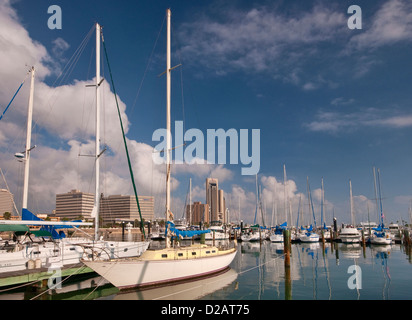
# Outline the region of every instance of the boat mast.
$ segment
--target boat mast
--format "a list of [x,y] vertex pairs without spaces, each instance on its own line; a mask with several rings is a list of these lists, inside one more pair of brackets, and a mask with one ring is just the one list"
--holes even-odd
[[192,225],[192,198],[191,194],[192,184],[192,180],[190,177],[189,185],[190,183],[189,190],[189,222],[188,220],[189,225]]
[[321,227],[323,227],[324,221],[324,183],[323,178],[322,176],[321,185]]
[[[170,220],[169,216],[170,212],[170,174],[171,176],[170,167],[170,155],[169,153],[171,149],[171,31],[171,10],[167,9],[166,13],[167,17],[167,46],[166,69],[166,77],[167,75],[166,84],[166,128],[167,132],[166,143],[166,222]],[[166,237],[166,247],[169,247],[168,237]]]
[[95,240],[98,241],[99,225],[99,216],[100,194],[100,161],[99,159],[101,154],[100,149],[100,90],[99,90],[101,82],[100,67],[100,46],[101,26],[96,22],[96,119],[95,148],[95,199],[93,211],[95,219]]
[[287,178],[286,177],[286,172],[285,163],[283,167],[284,175],[284,213],[285,221],[287,221],[287,197],[286,193],[287,195],[286,182]]
[[374,186],[375,200],[376,216],[379,221],[379,213],[378,200],[377,193],[376,178],[375,167],[373,167]]
[[34,92],[35,69],[33,66],[30,71],[31,71],[31,81],[29,101],[28,108],[27,129],[26,140],[25,152],[24,165],[24,179],[23,190],[22,209],[27,209],[28,197],[28,190],[29,174],[30,152],[32,150],[31,145],[32,123],[33,108]]
[[355,226],[354,215],[353,201],[352,194],[352,187],[351,180],[349,180],[350,188],[350,205],[351,219],[351,223],[353,227]]
[[383,215],[384,217],[383,213],[382,200],[381,193],[380,176],[380,170],[378,167],[377,171],[378,175],[378,187],[379,193],[380,209],[380,219],[382,228],[384,228]]

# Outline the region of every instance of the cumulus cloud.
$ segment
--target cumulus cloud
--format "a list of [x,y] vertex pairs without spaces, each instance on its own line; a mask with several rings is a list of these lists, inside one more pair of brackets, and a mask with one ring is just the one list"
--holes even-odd
[[[55,67],[65,60],[65,54],[71,45],[61,38],[54,39],[50,55],[43,45],[31,39],[8,0],[0,0],[0,59],[2,60],[0,96],[0,105],[5,107],[33,64],[36,69],[36,75],[34,95],[33,133],[32,144],[38,145],[31,153],[29,193],[29,206],[35,211],[51,212],[54,208],[56,193],[64,193],[74,189],[94,193],[94,158],[88,156],[95,154],[95,87],[85,87],[94,83],[95,79],[77,80],[55,86],[48,85],[45,80],[56,73]],[[115,102],[115,98],[108,82],[104,81],[100,86],[101,102],[101,148],[108,148],[101,158],[101,192],[108,195],[115,194],[133,194],[132,186]],[[13,159],[13,153],[24,151],[27,110],[30,82],[29,77],[14,101],[13,106],[3,119],[0,128],[0,162],[10,188],[15,194],[16,204],[20,207],[22,176],[22,164]],[[138,195],[155,195],[155,214],[162,216],[164,210],[165,178],[165,165],[156,165],[152,158],[156,156],[152,146],[127,138],[128,148],[132,164]],[[186,165],[174,165],[171,186],[172,193],[180,188],[179,174],[191,174],[203,178],[212,175],[222,181],[232,180],[233,172],[222,165]],[[126,114],[126,104],[118,97],[120,111],[126,135],[131,124]],[[172,211],[180,212],[184,206],[182,200],[172,194]]]
[[365,49],[375,49],[382,46],[391,45],[404,41],[410,42],[412,38],[412,3],[407,0],[391,0],[385,2],[374,15],[370,27],[365,27],[364,31],[355,36],[350,39],[349,48],[358,50]]

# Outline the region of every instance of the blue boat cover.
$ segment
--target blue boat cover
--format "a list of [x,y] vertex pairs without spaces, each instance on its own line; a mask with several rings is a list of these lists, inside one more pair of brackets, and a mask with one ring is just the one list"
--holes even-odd
[[[73,228],[72,226],[56,225],[53,226],[49,225],[43,225],[40,230],[46,231],[50,233],[51,234],[53,239],[61,239],[66,237],[64,232],[60,231],[58,233],[56,229],[68,229]],[[26,209],[22,209],[22,220],[31,221],[43,221],[45,220],[39,218],[28,210]],[[74,222],[83,222],[80,220],[74,220],[76,221],[71,221]]]
[[174,223],[167,221],[166,226],[166,235],[167,233],[167,229],[169,226],[169,230],[177,236],[180,237],[180,236],[185,237],[193,237],[193,236],[202,234],[209,233],[212,231],[208,229],[206,230],[184,230],[176,229]]

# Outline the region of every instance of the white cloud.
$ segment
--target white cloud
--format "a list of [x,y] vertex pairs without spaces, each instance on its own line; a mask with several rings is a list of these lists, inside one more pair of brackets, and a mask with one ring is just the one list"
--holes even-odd
[[68,50],[70,46],[65,40],[59,37],[52,41],[53,46],[52,51],[54,55],[56,58],[63,59],[63,61],[67,61],[61,56]]
[[[87,192],[94,192],[94,159],[89,157],[79,157],[79,153],[89,155],[94,155],[95,109],[95,88],[86,88],[93,80],[75,80],[71,83],[55,87],[51,87],[44,82],[45,78],[53,74],[52,69],[58,62],[52,59],[44,46],[31,39],[19,20],[16,13],[7,0],[0,0],[0,58],[2,62],[0,77],[2,84],[0,88],[0,106],[6,106],[26,74],[30,66],[35,65],[36,73],[33,119],[34,125],[32,144],[38,145],[31,153],[29,193],[29,206],[35,211],[51,212],[55,205],[55,194],[77,189]],[[107,194],[132,194],[133,190],[129,173],[114,97],[109,85],[106,81],[101,84],[102,110],[101,145],[109,148],[101,158],[101,191]],[[22,185],[22,175],[16,174],[22,171],[22,164],[13,159],[13,153],[22,151],[25,143],[25,133],[30,79],[28,79],[14,101],[13,105],[3,119],[0,128],[0,162],[10,188],[15,194],[16,202],[19,208]],[[164,168],[153,164],[151,146],[131,140],[127,141],[139,195],[156,195],[164,193]],[[59,38],[54,41],[54,57],[60,59],[69,45],[64,39]],[[119,105],[126,134],[130,124],[125,113],[126,106],[119,97]],[[179,181],[172,177],[172,190],[178,189]],[[226,171],[220,170],[222,178]]]
[[334,133],[351,130],[352,131],[367,127],[398,128],[403,128],[412,126],[412,115],[407,114],[399,115],[393,115],[398,112],[391,110],[378,110],[374,108],[369,108],[358,112],[348,113],[331,112],[319,111],[316,116],[316,120],[303,125],[311,131]]
[[352,104],[356,101],[352,98],[350,99],[346,99],[342,97],[337,97],[339,98],[336,98],[331,101],[331,105],[338,106],[343,106]]
[[[222,18],[219,22],[218,18],[213,20],[208,17],[202,16],[194,22],[183,24],[178,37],[184,39],[185,44],[182,49],[183,55],[197,63],[201,62],[209,68],[216,70],[235,71],[240,70],[250,72],[268,72],[274,77],[284,74],[290,74],[289,70],[285,72],[281,71],[292,66],[296,71],[296,66],[305,61],[307,57],[317,54],[316,46],[326,41],[333,41],[340,36],[346,27],[346,18],[344,14],[323,6],[314,6],[310,12],[299,12],[292,17],[269,7],[254,8],[247,11],[242,11],[236,8],[221,12]],[[295,71],[292,75],[285,76],[285,81],[296,83],[300,82]]]
[[387,45],[392,45],[401,41],[411,41],[412,37],[412,3],[407,0],[391,0],[384,3],[381,8],[377,11],[373,17],[369,28],[366,20],[364,23],[364,28],[361,33],[351,38],[350,43],[350,47],[360,50],[365,48],[372,49]]

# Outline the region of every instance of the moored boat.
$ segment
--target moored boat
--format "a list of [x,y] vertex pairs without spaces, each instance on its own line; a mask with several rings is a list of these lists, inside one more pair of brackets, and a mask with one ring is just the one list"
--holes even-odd
[[[136,258],[110,259],[98,261],[82,261],[89,267],[120,289],[164,284],[191,279],[216,273],[228,268],[236,255],[237,251],[235,242],[233,247],[214,246],[210,246],[203,244],[198,244],[185,247],[181,247],[177,245],[173,247],[170,246],[170,240],[172,236],[185,236],[187,232],[191,234],[200,233],[205,233],[205,230],[193,231],[184,231],[176,229],[174,225],[170,221],[172,217],[170,209],[170,183],[171,177],[169,151],[172,149],[169,133],[166,137],[166,208],[165,212],[166,220],[166,248],[155,250],[146,250],[141,256]],[[172,71],[170,54],[171,46],[171,39],[170,34],[171,26],[171,12],[169,8],[166,13],[167,19],[167,29],[166,90],[167,94],[166,109],[166,130],[170,133],[170,113],[171,71]]]

